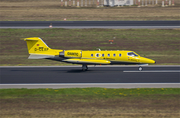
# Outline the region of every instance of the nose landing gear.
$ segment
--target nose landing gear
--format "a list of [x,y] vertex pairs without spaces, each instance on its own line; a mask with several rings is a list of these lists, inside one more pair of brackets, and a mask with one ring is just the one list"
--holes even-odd
[[139,66],[139,71],[142,71],[143,70],[142,66],[148,66],[148,64],[138,64]]
[[83,64],[82,66],[82,70],[85,71],[89,70],[88,69],[87,65]]
[[140,65],[139,70],[139,71],[143,71],[141,70],[143,69]]

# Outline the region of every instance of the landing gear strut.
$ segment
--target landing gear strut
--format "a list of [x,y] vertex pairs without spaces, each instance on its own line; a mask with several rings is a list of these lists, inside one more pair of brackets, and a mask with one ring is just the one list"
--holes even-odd
[[140,71],[142,71],[142,67],[140,65],[139,70]]
[[89,70],[88,69],[87,65],[83,64],[82,66],[82,70],[85,71]]

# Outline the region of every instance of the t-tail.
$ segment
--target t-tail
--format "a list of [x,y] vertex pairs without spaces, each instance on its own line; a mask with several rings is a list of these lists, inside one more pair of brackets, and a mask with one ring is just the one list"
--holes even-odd
[[59,51],[60,52],[63,50],[58,50],[49,48],[48,46],[41,38],[37,37],[32,37],[28,38],[24,38],[24,41],[26,41],[29,54],[30,54],[29,59],[38,59],[47,58],[51,58],[57,55],[59,55]]

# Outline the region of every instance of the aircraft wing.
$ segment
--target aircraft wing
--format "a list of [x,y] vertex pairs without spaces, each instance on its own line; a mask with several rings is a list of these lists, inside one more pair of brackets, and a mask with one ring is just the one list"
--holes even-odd
[[62,61],[67,62],[75,64],[110,64],[111,62],[107,60],[103,60],[93,59],[66,59]]

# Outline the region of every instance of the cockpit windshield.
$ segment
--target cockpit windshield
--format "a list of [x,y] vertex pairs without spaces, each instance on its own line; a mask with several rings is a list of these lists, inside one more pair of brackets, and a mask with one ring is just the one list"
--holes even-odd
[[139,56],[133,52],[128,52],[127,55],[130,56]]

